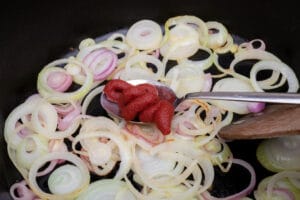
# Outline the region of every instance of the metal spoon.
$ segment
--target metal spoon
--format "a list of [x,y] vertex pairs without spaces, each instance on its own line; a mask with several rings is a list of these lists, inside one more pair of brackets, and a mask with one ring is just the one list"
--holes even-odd
[[[133,80],[127,81],[133,85],[137,85],[145,83],[155,85],[160,95],[163,96],[167,95],[173,99],[175,99],[173,103],[175,107],[183,101],[189,99],[219,100],[239,101],[248,102],[261,102],[270,103],[293,104],[300,104],[300,94],[296,93],[275,93],[253,92],[201,92],[187,93],[184,97],[180,98],[177,97],[172,89],[160,82],[149,80],[144,80]],[[108,113],[121,118],[119,110],[117,104],[113,103],[106,99],[106,97],[102,92],[101,98],[101,102],[102,106]]]

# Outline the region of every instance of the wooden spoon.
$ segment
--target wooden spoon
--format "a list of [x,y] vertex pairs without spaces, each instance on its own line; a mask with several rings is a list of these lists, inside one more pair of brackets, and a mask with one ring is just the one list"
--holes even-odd
[[289,135],[293,135],[300,134],[300,106],[293,104],[277,104],[267,106],[263,112],[254,114],[250,114],[231,124],[221,129],[219,133],[220,137],[226,140],[251,139],[257,139],[279,137]]

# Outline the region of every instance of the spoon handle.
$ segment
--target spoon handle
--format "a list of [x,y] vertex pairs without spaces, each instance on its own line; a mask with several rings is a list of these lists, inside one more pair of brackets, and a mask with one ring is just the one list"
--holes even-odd
[[224,100],[237,101],[256,102],[275,103],[296,104],[300,104],[300,94],[296,93],[281,93],[249,92],[196,92],[194,93],[190,93],[185,96],[182,100],[187,99],[195,99],[216,100]]

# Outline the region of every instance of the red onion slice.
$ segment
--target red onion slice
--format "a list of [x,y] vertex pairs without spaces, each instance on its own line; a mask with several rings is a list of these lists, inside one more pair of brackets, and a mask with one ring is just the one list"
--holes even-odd
[[40,199],[26,186],[27,184],[25,180],[22,181],[14,184],[13,184],[10,189],[10,193],[11,197],[15,200],[35,200]]
[[117,64],[117,59],[118,61],[117,55],[113,52],[107,49],[103,48],[96,50],[87,55],[83,60],[83,63],[89,67],[93,71],[94,75],[94,80],[95,80],[99,81],[104,79],[113,72]]
[[81,111],[81,107],[79,106],[77,106],[74,110],[69,113],[61,118],[59,118],[58,127],[59,130],[63,131],[67,129],[72,123],[76,118],[77,117],[80,115]]
[[48,76],[47,81],[48,86],[55,90],[59,92],[65,92],[71,85],[73,81],[71,75],[68,74],[63,72],[60,72],[56,71],[58,72],[53,72]]
[[265,109],[265,106],[266,104],[262,102],[257,102],[259,103],[255,102],[250,102],[252,103],[248,103],[247,107],[250,112],[254,113],[258,113]]

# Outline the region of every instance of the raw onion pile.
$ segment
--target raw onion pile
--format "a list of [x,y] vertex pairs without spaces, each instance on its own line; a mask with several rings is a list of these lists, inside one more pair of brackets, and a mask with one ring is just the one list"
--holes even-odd
[[[264,107],[264,103],[188,100],[176,107],[170,134],[165,136],[153,125],[138,125],[106,115],[100,116],[90,116],[87,111],[93,99],[101,93],[107,80],[116,79],[128,80],[137,79],[157,80],[168,85],[181,97],[190,92],[205,91],[253,91],[262,92],[275,89],[287,85],[287,92],[297,92],[299,86],[297,78],[291,68],[270,52],[266,52],[264,41],[254,40],[240,44],[235,43],[225,26],[218,22],[205,22],[194,16],[179,16],[168,19],[163,28],[156,22],[149,20],[138,21],[129,28],[126,34],[114,33],[107,38],[98,42],[89,38],[82,41],[76,55],[54,61],[45,66],[38,75],[37,87],[38,93],[31,96],[11,112],[5,123],[5,138],[10,158],[25,180],[11,186],[11,194],[14,199],[76,199],[80,200],[93,199],[133,199],[187,199],[242,199],[253,191],[256,182],[254,169],[244,160],[235,159],[226,143],[218,136],[218,132],[222,127],[231,123],[234,114],[246,114],[252,112],[260,112]],[[213,197],[210,190],[214,179],[214,166],[218,167],[224,172],[228,172],[233,164],[240,165],[248,170],[251,177],[249,186],[240,192],[224,198]],[[274,193],[291,197],[293,193],[280,190],[265,184],[257,193],[258,200],[262,190],[269,197]],[[238,63],[249,60],[257,60],[247,75],[239,73]],[[222,66],[219,62],[219,56],[230,52],[234,57],[228,66]],[[299,176],[299,167],[284,174],[284,177]],[[191,58],[200,51],[206,52],[207,57],[196,60]],[[43,177],[47,177],[47,191],[39,185],[39,180]],[[292,184],[299,190],[299,179],[292,179]],[[260,77],[262,71],[268,71],[268,76]],[[167,67],[171,60],[176,65]],[[210,73],[213,67],[218,73]]]

